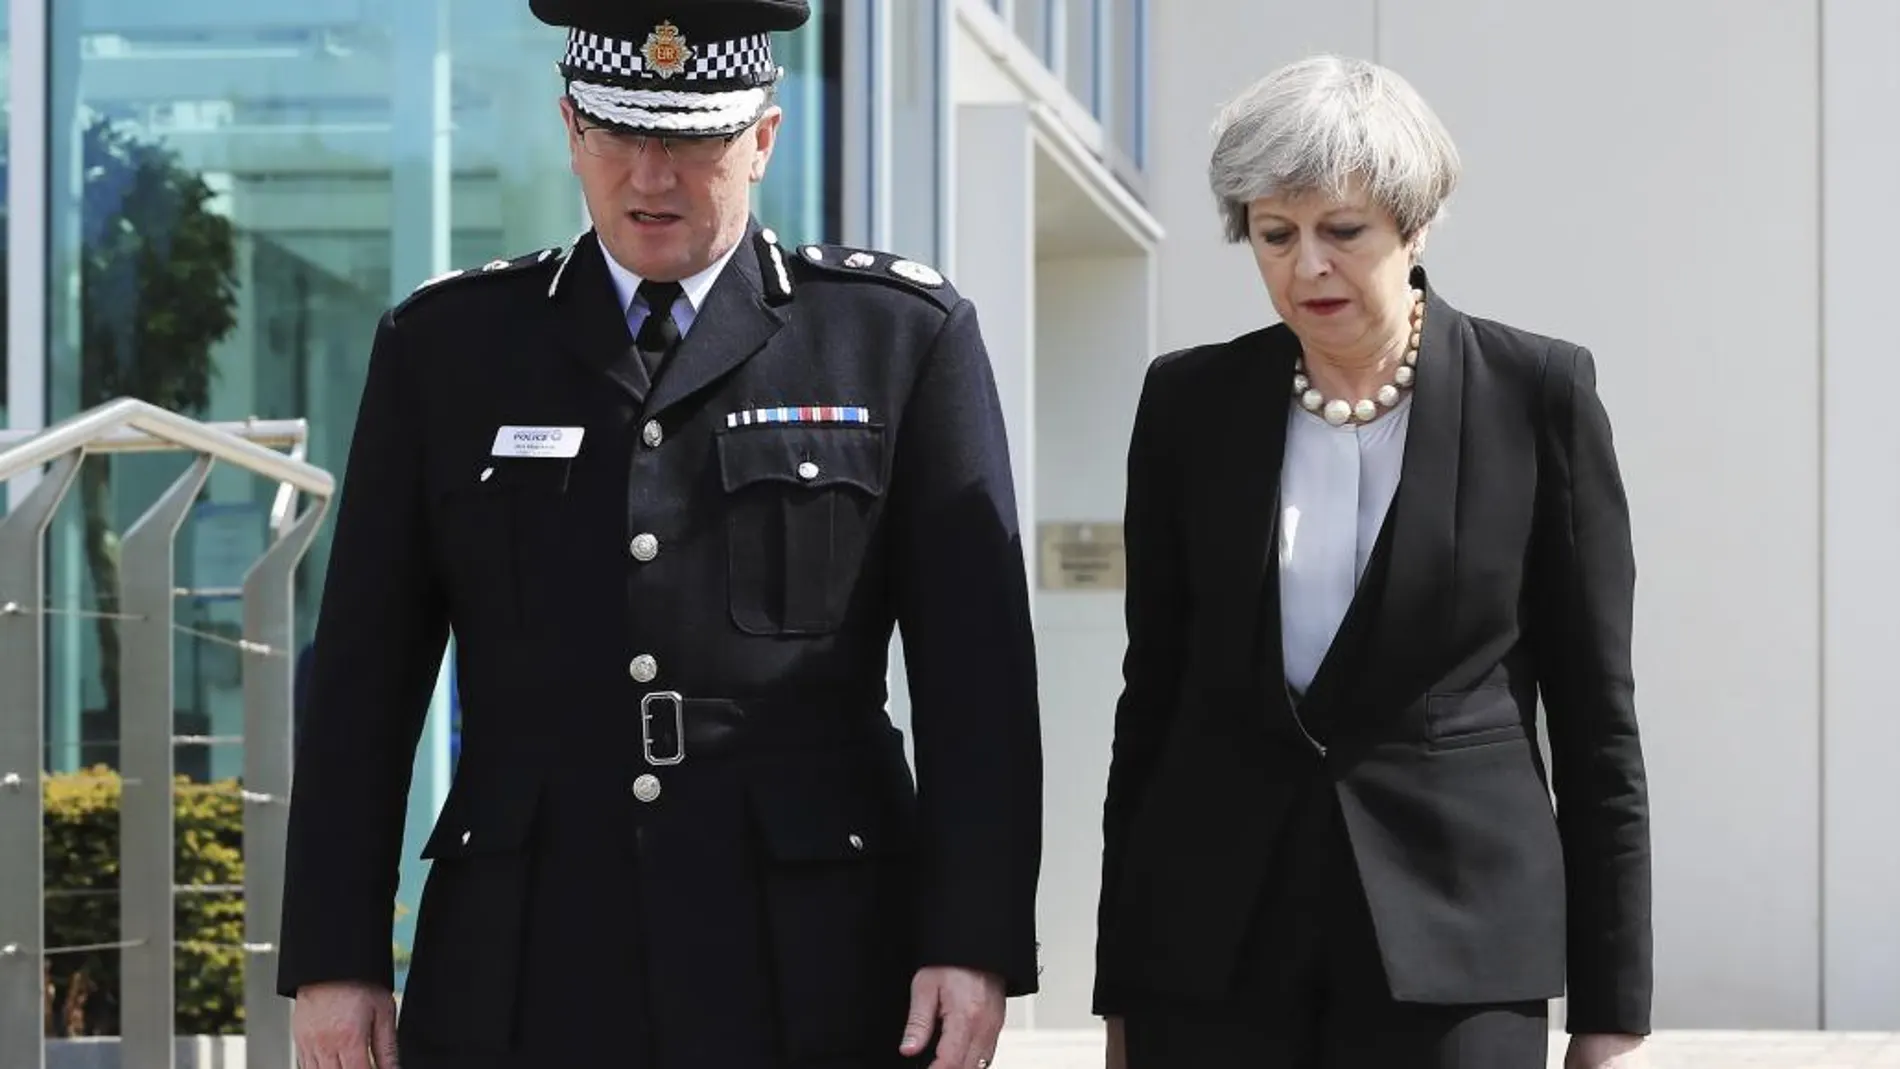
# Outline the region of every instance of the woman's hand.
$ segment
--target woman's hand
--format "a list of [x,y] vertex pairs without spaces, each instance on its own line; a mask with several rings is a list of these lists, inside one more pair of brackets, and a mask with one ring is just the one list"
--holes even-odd
[[1644,1040],[1641,1036],[1608,1034],[1582,1034],[1571,1037],[1563,1069],[1647,1069],[1648,1063],[1647,1055],[1642,1049]]

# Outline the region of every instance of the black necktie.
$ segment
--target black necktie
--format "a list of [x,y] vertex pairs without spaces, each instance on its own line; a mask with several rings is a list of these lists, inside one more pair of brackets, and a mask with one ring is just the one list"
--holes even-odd
[[648,313],[635,340],[635,346],[645,367],[650,383],[657,382],[662,364],[679,342],[681,334],[672,314],[673,305],[683,292],[679,282],[641,281],[636,294],[646,303]]

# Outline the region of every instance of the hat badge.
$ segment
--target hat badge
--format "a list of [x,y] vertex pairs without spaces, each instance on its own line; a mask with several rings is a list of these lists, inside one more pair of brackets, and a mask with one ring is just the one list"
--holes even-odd
[[641,50],[647,69],[663,79],[684,73],[688,62],[694,53],[676,26],[669,21],[662,21],[649,35]]

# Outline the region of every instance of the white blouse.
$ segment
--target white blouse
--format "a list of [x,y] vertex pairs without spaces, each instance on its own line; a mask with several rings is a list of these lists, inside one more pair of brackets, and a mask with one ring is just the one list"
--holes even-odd
[[1409,391],[1394,409],[1370,424],[1334,427],[1293,400],[1281,475],[1279,562],[1281,626],[1287,683],[1299,694],[1308,690],[1347,612],[1399,483],[1411,405]]

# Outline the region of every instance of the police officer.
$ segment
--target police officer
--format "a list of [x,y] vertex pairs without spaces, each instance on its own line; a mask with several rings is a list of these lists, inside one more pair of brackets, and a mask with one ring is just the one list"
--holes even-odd
[[[807,20],[805,0],[532,0],[538,18],[569,29],[560,113],[594,227],[571,244],[465,271],[425,286],[380,320],[340,502],[292,799],[279,987],[295,1000],[295,1041],[308,1069],[404,1068],[570,1066],[678,1069],[922,1066],[983,1069],[993,1057],[1006,997],[1036,990],[1034,905],[1041,846],[1041,766],[1034,656],[1022,548],[1000,407],[973,307],[932,269],[879,251],[784,244],[747,209],[781,129],[769,35]],[[422,852],[431,861],[398,1025],[392,999],[391,923],[409,771],[439,658],[455,633],[464,745],[446,802]],[[902,633],[912,697],[912,759],[886,713],[886,656],[894,628]]]

